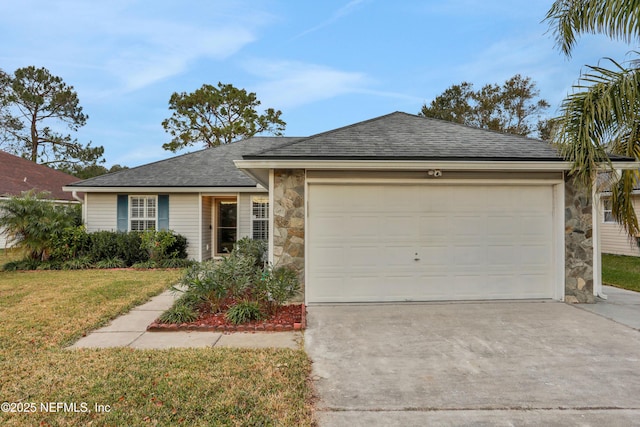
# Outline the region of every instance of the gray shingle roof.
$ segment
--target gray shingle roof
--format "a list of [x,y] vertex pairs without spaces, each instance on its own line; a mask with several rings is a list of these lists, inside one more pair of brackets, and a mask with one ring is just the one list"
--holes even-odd
[[235,167],[233,160],[241,159],[243,154],[254,152],[276,147],[285,143],[294,141],[300,138],[284,137],[253,137],[253,138],[195,152],[121,171],[92,178],[69,185],[69,187],[256,187],[256,182]]
[[510,134],[474,128],[442,120],[432,119],[400,112],[390,114],[327,132],[289,142],[279,147],[243,156],[244,159],[324,159],[387,160],[529,160],[558,161],[563,160],[554,147],[543,141]]

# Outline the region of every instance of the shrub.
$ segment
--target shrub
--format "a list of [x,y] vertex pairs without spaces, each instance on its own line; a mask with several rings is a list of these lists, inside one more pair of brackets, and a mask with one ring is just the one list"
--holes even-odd
[[62,262],[49,260],[47,261],[37,261],[37,266],[34,270],[62,270],[63,266]]
[[250,257],[254,258],[256,267],[263,269],[267,259],[267,242],[260,240],[254,240],[246,237],[237,241],[232,252],[237,256]]
[[261,295],[261,299],[267,303],[270,307],[270,311],[274,311],[288,300],[295,296],[299,290],[300,286],[297,274],[294,270],[286,267],[270,267],[262,273],[258,282],[258,291]]
[[198,316],[197,307],[202,301],[197,295],[185,292],[175,301],[171,308],[162,314],[158,319],[163,323],[188,323],[197,320]]
[[54,246],[52,241],[54,233],[59,230],[76,225],[77,217],[72,207],[57,207],[48,199],[48,193],[24,192],[21,196],[15,196],[1,203],[0,228],[4,228],[8,243],[13,243],[24,251],[27,258],[38,260],[48,260]]
[[158,264],[156,261],[148,260],[149,261],[138,262],[132,265],[132,268],[139,269],[149,269],[158,268]]
[[218,280],[216,273],[216,264],[219,262],[211,260],[195,264],[186,270],[180,282],[180,284],[186,288],[185,294],[191,294],[207,303],[207,308],[216,313],[220,308],[221,302],[225,299],[226,293],[225,284]]
[[260,305],[257,301],[242,301],[229,308],[224,317],[230,322],[235,324],[239,324],[261,319],[263,316]]
[[85,269],[93,267],[93,263],[91,259],[86,256],[82,256],[84,257],[79,257],[68,260],[62,263],[62,270],[74,270]]
[[122,268],[126,267],[126,264],[122,259],[118,258],[107,258],[109,259],[105,259],[98,261],[95,265],[95,267],[101,269]]
[[97,262],[101,260],[119,258],[128,266],[149,260],[146,252],[140,250],[141,241],[141,234],[137,232],[123,232],[99,231],[90,234],[89,253],[90,258]]
[[161,268],[185,268],[190,266],[194,264],[194,261],[186,259],[180,259],[170,258],[168,259],[160,260],[157,265]]
[[68,227],[55,231],[52,236],[52,242],[53,248],[51,252],[51,259],[62,261],[70,260],[78,256],[87,254],[90,244],[90,237],[84,226],[74,226],[72,227]]
[[165,323],[176,324],[193,322],[198,319],[198,314],[196,310],[187,306],[181,305],[174,305],[168,310],[163,313],[159,318],[160,322]]
[[153,230],[149,230],[141,233],[141,240],[140,249],[146,252],[149,259],[154,261],[158,261],[166,259],[183,259],[187,257],[187,240],[184,236],[177,234],[170,230],[163,230],[157,231]]
[[214,280],[218,283],[225,289],[226,293],[225,297],[231,299],[239,299],[244,297],[251,292],[255,278],[255,259],[251,257],[242,256],[232,252],[230,256],[224,258],[216,264],[216,267],[213,272]]
[[296,294],[300,287],[296,272],[286,267],[271,268],[263,268],[263,262],[256,262],[257,257],[263,257],[264,242],[254,243],[243,238],[229,256],[219,260],[212,260],[192,265],[184,273],[179,284],[186,289],[183,296],[198,301],[198,306],[217,312],[228,308],[226,315],[229,322],[240,323],[261,318],[266,310],[272,312]]
[[36,270],[41,263],[39,260],[29,259],[31,258],[26,258],[21,260],[9,262],[2,266],[3,271],[9,271],[30,270]]

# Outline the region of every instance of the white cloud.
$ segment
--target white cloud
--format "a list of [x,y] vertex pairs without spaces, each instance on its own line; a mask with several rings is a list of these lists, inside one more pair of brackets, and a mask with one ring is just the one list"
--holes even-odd
[[294,38],[299,38],[329,26],[339,20],[347,16],[355,11],[358,6],[367,0],[351,0],[344,6],[338,9],[330,18],[311,28],[295,36]]
[[223,60],[235,54],[248,44],[256,40],[256,30],[275,18],[248,6],[236,13],[229,13],[230,6],[214,1],[180,6],[169,1],[147,2],[122,0],[105,3],[70,0],[55,2],[36,0],[23,0],[1,8],[5,15],[0,17],[0,38],[19,39],[20,43],[6,45],[1,57],[6,68],[30,65],[38,58],[38,64],[63,71],[65,76],[71,76],[81,68],[80,74],[86,78],[88,69],[92,70],[91,92],[99,96],[107,96],[135,91],[187,70],[192,63],[201,59]]
[[111,74],[119,76],[124,84],[122,90],[126,92],[139,89],[161,80],[178,74],[186,70],[191,62],[203,58],[222,60],[236,53],[245,45],[255,40],[253,33],[246,28],[229,26],[212,29],[206,29],[165,22],[145,22],[141,28],[138,22],[137,28],[123,34],[120,43],[125,44],[129,39],[137,42],[129,45],[108,60],[105,65]]
[[374,81],[364,73],[343,71],[325,66],[293,61],[270,62],[266,61],[250,61],[247,65],[247,71],[257,75],[266,80],[264,83],[258,84],[255,90],[263,106],[270,107],[274,106],[280,109],[296,107],[321,100],[333,98],[344,94],[362,92]]

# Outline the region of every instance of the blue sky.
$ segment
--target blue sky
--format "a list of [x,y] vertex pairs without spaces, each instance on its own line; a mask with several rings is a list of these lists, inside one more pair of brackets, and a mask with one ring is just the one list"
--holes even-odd
[[76,135],[82,142],[105,146],[106,167],[115,164],[135,166],[175,155],[160,146],[170,140],[160,123],[169,116],[168,101],[173,92],[191,92],[205,84],[229,83],[256,93],[263,106],[282,110],[288,136],[307,136],[399,110],[413,114],[452,84],[469,81],[478,88],[485,83],[500,83],[517,73],[533,78],[541,95],[552,104],[548,115],[553,115],[586,64],[596,65],[604,56],[622,61],[634,47],[590,35],[581,39],[571,59],[564,58],[554,46],[554,40],[543,20],[552,0],[426,0],[420,1],[356,0],[290,1],[148,0],[23,0],[3,2],[0,6],[0,66],[6,73],[27,65],[44,66],[75,88],[89,121]]

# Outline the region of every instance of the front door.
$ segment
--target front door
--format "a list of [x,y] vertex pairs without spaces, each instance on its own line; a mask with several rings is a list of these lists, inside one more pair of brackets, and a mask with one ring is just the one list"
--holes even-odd
[[215,232],[216,246],[216,255],[230,254],[237,239],[237,199],[218,199],[216,202],[216,228]]

